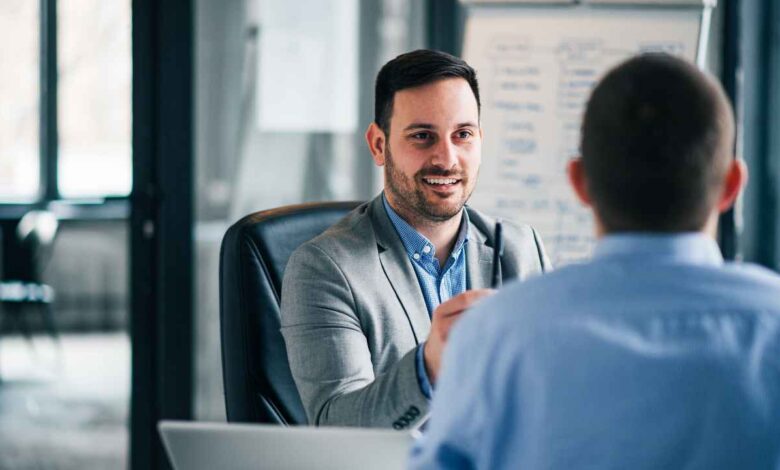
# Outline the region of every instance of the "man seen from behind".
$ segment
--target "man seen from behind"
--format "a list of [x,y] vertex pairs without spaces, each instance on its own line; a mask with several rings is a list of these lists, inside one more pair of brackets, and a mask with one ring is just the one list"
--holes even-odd
[[734,121],[732,110],[719,84],[687,62],[662,53],[634,57],[608,73],[594,90],[586,106],[581,138],[582,158],[569,163],[569,179],[580,200],[593,209],[599,239],[592,262],[565,267],[544,277],[506,287],[465,314],[450,336],[428,430],[413,453],[412,468],[651,469],[780,469],[780,276],[760,267],[724,261],[715,240],[719,214],[731,207],[747,178],[744,165],[733,157]]

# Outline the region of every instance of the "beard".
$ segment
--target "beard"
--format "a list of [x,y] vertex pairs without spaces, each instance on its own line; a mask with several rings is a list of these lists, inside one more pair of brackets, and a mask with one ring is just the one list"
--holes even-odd
[[[391,193],[395,201],[400,205],[399,209],[408,216],[414,217],[420,221],[437,222],[444,222],[458,215],[469,198],[473,189],[467,176],[460,170],[445,170],[435,167],[422,168],[412,178],[395,168],[389,143],[386,147],[385,170],[385,190]],[[435,195],[427,196],[424,189],[426,184],[423,180],[423,176],[453,177],[460,179],[461,191],[447,198],[439,197]]]

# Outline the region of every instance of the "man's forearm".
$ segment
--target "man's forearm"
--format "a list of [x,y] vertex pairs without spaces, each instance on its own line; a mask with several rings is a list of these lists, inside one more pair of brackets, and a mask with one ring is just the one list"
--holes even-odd
[[[428,400],[423,394],[419,386],[416,369],[416,347],[405,355],[386,372],[376,377],[374,381],[364,387],[342,393],[337,393],[323,400],[322,404],[314,407],[318,410],[316,416],[312,420],[313,424],[328,426],[345,426],[378,427],[404,429],[412,426],[428,412]],[[315,395],[328,394],[326,390]]]

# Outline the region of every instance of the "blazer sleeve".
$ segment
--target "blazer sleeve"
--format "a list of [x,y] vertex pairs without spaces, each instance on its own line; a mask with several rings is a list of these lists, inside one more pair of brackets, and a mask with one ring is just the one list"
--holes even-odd
[[296,250],[288,262],[283,281],[281,308],[281,331],[284,337],[291,371],[310,423],[318,425],[406,428],[427,414],[428,402],[420,389],[416,373],[415,348],[411,349],[381,375],[375,376],[369,347],[358,316],[356,302],[349,280],[340,267],[328,254],[315,244],[308,243]]

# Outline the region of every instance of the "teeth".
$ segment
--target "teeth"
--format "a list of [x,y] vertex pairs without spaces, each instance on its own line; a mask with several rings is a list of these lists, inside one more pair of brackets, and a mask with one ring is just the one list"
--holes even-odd
[[427,178],[424,180],[430,184],[437,184],[441,185],[446,184],[453,184],[457,182],[459,180],[452,178]]

